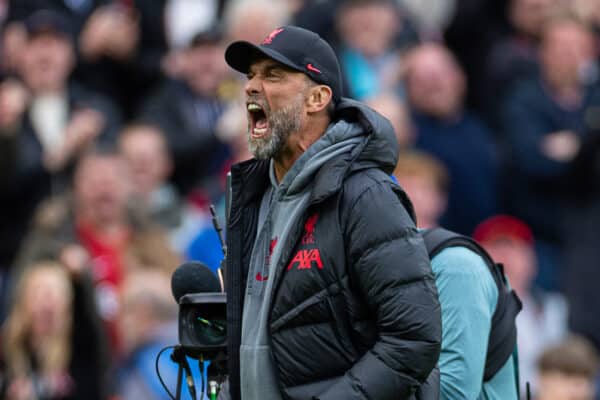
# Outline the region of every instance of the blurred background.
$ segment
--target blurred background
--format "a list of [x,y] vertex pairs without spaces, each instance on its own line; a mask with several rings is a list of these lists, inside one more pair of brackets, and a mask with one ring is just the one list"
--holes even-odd
[[[365,102],[391,120],[402,148],[395,175],[413,200],[420,227],[442,226],[476,238],[501,263],[525,307],[517,319],[522,387],[529,381],[535,400],[600,399],[597,389],[600,342],[600,74],[600,0],[0,0],[0,373],[0,399],[167,399],[154,373],[154,359],[160,347],[177,342],[177,307],[169,291],[170,275],[183,260],[200,260],[216,271],[223,254],[211,222],[208,206],[213,203],[223,217],[225,178],[231,164],[250,158],[246,145],[246,118],[242,90],[245,78],[226,67],[223,55],[228,42],[242,39],[258,43],[276,27],[290,23],[316,31],[334,46],[343,70],[345,95]],[[160,366],[173,391],[177,368],[166,357]]]

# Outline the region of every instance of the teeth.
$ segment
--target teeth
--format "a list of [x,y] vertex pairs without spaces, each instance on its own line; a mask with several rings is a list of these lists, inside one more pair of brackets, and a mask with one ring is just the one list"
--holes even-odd
[[256,135],[261,135],[266,133],[267,132],[267,128],[254,128],[253,133]]
[[262,110],[262,108],[258,105],[254,103],[251,103],[247,105],[248,112],[249,111],[255,111]]

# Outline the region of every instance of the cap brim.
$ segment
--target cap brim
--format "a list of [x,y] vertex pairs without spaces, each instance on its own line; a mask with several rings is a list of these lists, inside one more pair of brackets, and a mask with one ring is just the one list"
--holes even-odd
[[38,10],[27,18],[24,23],[27,33],[32,36],[46,33],[64,36],[72,39],[72,32],[68,22],[64,16],[57,12],[49,10]]
[[229,66],[238,71],[245,74],[249,72],[250,65],[255,61],[262,56],[272,59],[283,64],[292,69],[303,72],[302,69],[286,57],[280,53],[271,49],[253,44],[246,41],[237,41],[228,46],[225,52],[225,59]]

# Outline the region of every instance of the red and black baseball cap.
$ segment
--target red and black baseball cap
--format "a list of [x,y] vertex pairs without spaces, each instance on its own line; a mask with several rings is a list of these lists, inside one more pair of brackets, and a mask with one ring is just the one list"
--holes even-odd
[[474,230],[473,237],[476,241],[483,244],[500,240],[524,243],[530,246],[534,244],[534,237],[530,228],[526,223],[515,217],[508,215],[497,215],[488,218],[479,224]]
[[296,26],[284,26],[274,30],[258,45],[245,41],[237,41],[230,44],[225,53],[225,59],[232,68],[243,73],[248,73],[250,65],[261,56],[272,59],[292,69],[306,74],[315,82],[329,86],[332,90],[334,102],[338,101],[342,95],[342,81],[340,67],[335,53],[329,44],[316,33]]

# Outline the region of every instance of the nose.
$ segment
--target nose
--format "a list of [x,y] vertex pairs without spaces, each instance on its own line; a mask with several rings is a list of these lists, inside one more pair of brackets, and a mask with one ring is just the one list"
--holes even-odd
[[246,95],[250,96],[253,95],[258,94],[260,91],[260,83],[258,78],[256,75],[250,78],[249,78],[245,85],[245,89]]

